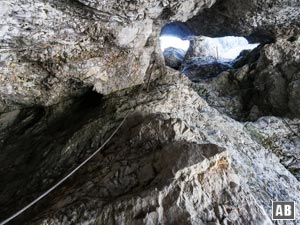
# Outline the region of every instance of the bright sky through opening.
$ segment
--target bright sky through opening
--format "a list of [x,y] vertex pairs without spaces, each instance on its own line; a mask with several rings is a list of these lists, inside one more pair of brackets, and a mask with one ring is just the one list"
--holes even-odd
[[161,36],[160,39],[161,46],[161,50],[163,51],[167,48],[171,47],[184,50],[185,51],[187,51],[189,47],[190,43],[190,41],[188,40],[183,40],[177,37],[173,36]]
[[[201,46],[208,57],[212,57],[216,58],[221,61],[231,61],[238,57],[241,51],[246,50],[252,50],[260,44],[249,44],[247,40],[243,37],[227,36],[228,37],[215,38],[203,37],[203,41]],[[162,51],[169,47],[180,49],[187,51],[190,44],[190,40],[183,40],[177,37],[173,36],[161,36],[160,39],[161,47]]]
[[241,51],[246,50],[251,50],[258,46],[260,44],[249,44],[247,40],[243,37],[229,36],[225,36],[227,37],[215,38],[203,37],[203,46],[208,56],[212,56],[217,58],[220,60],[229,61],[233,60],[238,57]]

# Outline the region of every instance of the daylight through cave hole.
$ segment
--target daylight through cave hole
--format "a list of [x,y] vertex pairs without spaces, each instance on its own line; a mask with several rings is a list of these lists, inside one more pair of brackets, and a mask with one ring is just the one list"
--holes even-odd
[[[188,76],[191,74],[201,77],[209,77],[214,76],[225,70],[230,69],[236,60],[246,56],[252,49],[256,48],[259,44],[249,44],[246,38],[233,36],[219,37],[196,36],[185,23],[179,22],[171,22],[162,27],[160,35],[160,46],[167,66],[171,67],[180,71]],[[244,50],[248,50],[242,54],[241,54]],[[197,72],[202,71],[202,74]]]
[[179,69],[190,46],[190,42],[189,38],[193,36],[193,34],[191,31],[184,23],[180,22],[174,22],[166,24],[161,30],[160,37],[160,44],[163,55],[164,56],[166,65],[171,67],[175,69]]
[[200,53],[201,53],[201,56],[209,58],[210,57],[222,62],[228,62],[232,61],[238,57],[243,50],[251,50],[258,46],[260,44],[249,44],[246,38],[243,37],[229,36],[214,38],[207,37],[203,36],[201,36],[199,41],[197,41],[197,46],[194,46],[194,49]]

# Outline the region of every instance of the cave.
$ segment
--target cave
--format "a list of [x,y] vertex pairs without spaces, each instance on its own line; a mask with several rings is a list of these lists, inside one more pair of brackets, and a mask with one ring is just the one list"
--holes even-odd
[[199,225],[300,224],[300,210],[294,210],[294,221],[274,221],[272,202],[293,201],[297,205],[300,201],[300,12],[299,0],[239,0],[192,0],[172,1],[158,0],[126,1],[74,0],[58,1],[32,0],[12,1],[0,1],[0,213],[0,225],[78,225]]
[[172,67],[170,68],[179,69],[189,48],[191,43],[190,38],[192,38],[192,32],[184,23],[178,22],[170,22],[172,23],[168,23],[162,27],[159,40],[160,40],[160,44],[161,50],[165,60],[166,65]]
[[185,23],[179,22],[171,22],[163,26],[160,33],[160,43],[161,49],[166,65],[172,68],[180,71],[187,76],[193,81],[197,81],[215,76],[223,71],[232,68],[233,64],[245,58],[255,48],[260,45],[257,43],[249,43],[246,38],[237,36],[212,37],[204,36],[196,36]]

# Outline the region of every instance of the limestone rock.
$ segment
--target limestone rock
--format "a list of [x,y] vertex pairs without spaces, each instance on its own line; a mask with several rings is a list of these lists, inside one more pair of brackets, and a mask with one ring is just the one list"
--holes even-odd
[[187,23],[190,29],[199,35],[218,37],[231,35],[236,36],[245,36],[253,42],[265,42],[274,41],[277,37],[288,38],[294,38],[299,36],[299,24],[300,14],[299,10],[300,4],[299,0],[267,0],[263,2],[251,0],[250,1],[238,0],[224,0],[218,2],[208,9],[204,9],[203,12],[192,18]]
[[[50,225],[65,224],[110,224],[155,225],[167,224],[216,225],[273,224],[271,208],[273,200],[300,202],[299,121],[300,109],[299,0],[268,0],[264,1],[222,0],[140,0],[136,1],[114,0],[5,0],[0,2],[0,206],[0,222],[12,215],[45,192],[106,143],[99,153],[59,187],[26,211],[12,220],[10,224]],[[175,22],[188,27],[188,35],[202,35],[213,37],[228,35],[246,36],[249,41],[262,43],[254,52],[243,55],[230,66],[212,62],[200,56],[188,64],[188,56],[180,69],[198,81],[194,83],[179,71],[166,67],[160,47],[159,35],[164,24]],[[279,225],[300,224],[300,211],[296,210],[296,221],[275,221]],[[116,134],[107,142],[114,130]],[[123,122],[121,129],[115,129]]]
[[163,53],[164,58],[165,60],[165,64],[170,67],[175,69],[179,69],[184,59],[184,57],[186,53],[184,50],[178,49],[172,47],[168,47],[170,48],[165,49]]
[[252,123],[245,124],[247,128],[255,139],[268,149],[278,156],[282,164],[292,172],[298,180],[300,179],[299,148],[300,144],[299,133],[300,123],[299,119],[294,119],[292,120],[285,118],[267,117],[263,117],[258,120]]
[[193,81],[197,82],[198,81],[202,79],[206,79],[209,78],[214,77],[222,72],[227,70],[231,68],[231,63],[219,62],[216,59],[208,57],[204,58],[205,57],[191,57],[187,59],[186,59],[183,64],[181,69],[182,73],[183,73]]
[[300,113],[300,101],[299,103],[300,95],[299,91],[300,69],[299,65],[300,59],[299,53],[300,47],[300,38],[292,42],[285,40],[280,40],[273,44],[265,46],[261,52],[261,56],[259,59],[256,71],[257,75],[256,76],[254,85],[258,93],[257,104],[261,105],[262,109],[268,112],[272,112],[280,115],[289,114],[295,117],[299,117]]
[[[39,205],[16,220],[21,223],[25,220],[32,224],[68,224],[72,223],[101,224],[183,224],[221,224],[225,221],[237,224],[257,223],[271,224],[271,200],[300,200],[299,189],[300,183],[281,163],[278,157],[264,145],[256,141],[248,127],[220,113],[211,107],[188,86],[189,82],[181,78],[182,82],[162,82],[149,92],[143,91],[137,95],[136,90],[107,97],[82,111],[83,107],[91,97],[65,108],[61,112],[57,107],[46,113],[42,111],[28,112],[24,111],[18,118],[18,125],[9,125],[17,129],[2,133],[1,176],[7,177],[0,182],[9,184],[0,195],[2,204],[7,206],[5,215],[24,204],[54,183],[65,173],[96,149],[120,122],[128,110],[135,108],[119,132],[97,157],[48,198],[43,200],[47,207]],[[29,172],[21,169],[31,157],[36,157],[38,165],[26,167],[32,174],[12,182],[13,174]],[[9,159],[10,154],[18,155],[19,159],[12,165]],[[78,124],[71,122],[84,114],[86,118]],[[16,185],[24,187],[17,195],[13,190]],[[56,127],[60,120],[71,126]],[[19,133],[31,123],[31,128],[24,133]],[[46,130],[53,131],[44,137]],[[104,106],[100,116],[98,109]],[[72,112],[73,117],[65,118]],[[12,132],[20,134],[12,137]],[[12,203],[18,200],[19,206]],[[39,147],[33,149],[32,144]],[[58,154],[50,154],[53,150]],[[11,176],[3,176],[4,172]],[[49,121],[44,120],[45,115]]]
[[[0,29],[1,48],[0,57],[0,96],[10,108],[26,106],[43,105],[48,106],[73,97],[82,95],[89,88],[93,88],[102,94],[106,94],[143,83],[148,80],[147,71],[153,62],[158,44],[154,41],[159,35],[161,26],[169,19],[186,20],[199,12],[201,8],[212,4],[214,0],[209,1],[197,0],[187,0],[180,3],[173,1],[152,0],[131,2],[125,1],[112,1],[74,0],[59,1],[5,0],[0,3],[1,12]],[[98,79],[98,73],[107,75],[107,82]],[[99,68],[96,73],[90,74],[90,68]],[[169,15],[166,11],[173,12]]]

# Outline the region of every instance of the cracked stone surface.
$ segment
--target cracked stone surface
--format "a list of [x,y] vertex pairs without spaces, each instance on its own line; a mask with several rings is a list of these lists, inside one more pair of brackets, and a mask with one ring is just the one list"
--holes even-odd
[[[137,94],[136,89],[101,98],[96,102],[97,96],[93,98],[94,105],[79,111],[89,100],[91,96],[76,103],[42,111],[38,109],[33,112],[15,112],[5,117],[12,119],[1,134],[4,141],[1,147],[1,178],[5,172],[7,180],[1,180],[1,187],[4,183],[8,184],[1,194],[1,204],[8,206],[2,216],[11,212],[35,197],[100,146],[129,110],[134,109],[118,133],[99,155],[60,188],[22,217],[18,218],[17,222],[31,221],[28,224],[68,224],[75,223],[98,224],[220,224],[228,223],[239,224],[271,224],[271,200],[287,199],[299,201],[299,180],[282,165],[280,157],[254,136],[249,124],[243,124],[228,117],[208,105],[190,86],[190,82],[169,71],[169,77],[174,79],[151,84],[149,92],[145,90]],[[259,121],[250,125],[258,130],[265,130]],[[86,118],[79,123],[71,121],[81,117],[84,113]],[[279,135],[285,128],[273,128]],[[14,187],[23,185],[22,191],[16,192]],[[69,112],[73,113],[74,117],[65,119]],[[28,171],[32,171],[30,177],[24,176]],[[26,164],[34,158],[35,164]],[[17,179],[12,178],[17,175],[23,178]],[[18,199],[18,207],[14,202]]]
[[168,20],[180,20],[184,21],[198,13],[201,8],[210,6],[214,1],[195,0],[188,0],[180,3],[176,1],[158,1],[154,0],[142,1],[95,1],[71,0],[57,1],[49,0],[45,1],[27,0],[5,0],[0,3],[1,10],[0,33],[1,42],[0,63],[0,96],[2,101],[0,111],[7,111],[7,107],[16,109],[19,105],[23,106],[44,105],[48,106],[69,98],[80,95],[90,87],[102,94],[106,94],[148,81],[147,70],[154,61],[159,64],[159,57],[155,56],[160,50],[155,39],[159,37],[160,27]]
[[[53,225],[61,224],[146,225],[247,225],[266,224],[289,225],[300,224],[300,211],[296,210],[296,221],[272,221],[271,205],[274,200],[290,200],[300,204],[300,136],[300,87],[300,58],[299,0],[269,0],[262,2],[251,0],[187,0],[183,1],[165,0],[108,0],[2,0],[0,7],[0,222],[35,199],[70,172],[100,147],[126,117],[125,122],[113,137],[95,157],[53,192],[8,224]],[[261,42],[260,46],[251,52],[243,52],[230,68],[212,77],[193,83],[184,75],[166,66],[160,49],[159,36],[162,26],[174,20],[195,34],[213,37],[227,35],[245,36],[250,42]],[[207,75],[204,69],[197,66],[191,69],[192,76]]]
[[267,0],[263,2],[251,0],[250,1],[238,0],[222,0],[224,1],[219,1],[209,9],[204,9],[203,12],[190,19],[187,23],[191,29],[199,35],[212,36],[219,36],[219,37],[232,35],[248,37],[251,41],[256,42],[256,41],[261,42],[273,40],[279,37],[291,37],[299,35],[299,21],[300,15],[299,8],[300,4],[298,0]]

